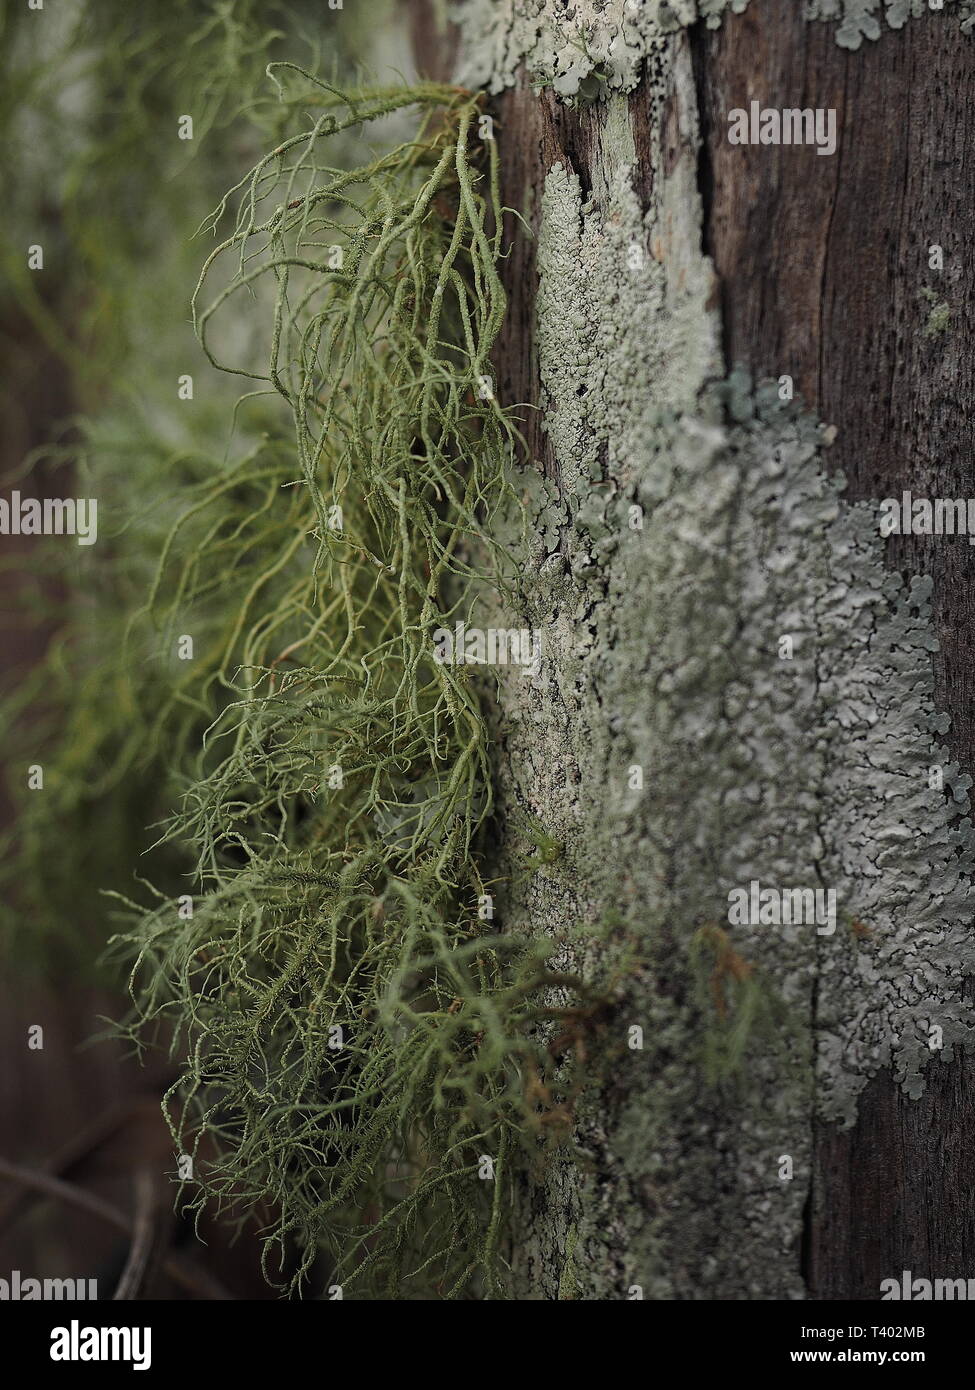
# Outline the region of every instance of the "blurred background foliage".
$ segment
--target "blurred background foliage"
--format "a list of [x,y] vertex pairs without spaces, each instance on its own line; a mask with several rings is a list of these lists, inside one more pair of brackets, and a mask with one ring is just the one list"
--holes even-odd
[[[237,408],[240,383],[209,366],[194,337],[189,300],[209,245],[198,229],[226,189],[254,165],[292,115],[265,74],[270,61],[293,61],[350,85],[374,69],[411,75],[410,44],[388,0],[334,9],[318,0],[92,0],[30,9],[24,0],[0,2],[0,182],[7,225],[0,256],[0,454],[5,494],[98,498],[98,545],[8,535],[2,548],[2,789],[0,889],[0,1122],[5,1170],[0,1195],[0,1266],[49,1277],[99,1276],[102,1297],[109,1297],[129,1258],[127,1237],[85,1208],[85,1194],[131,1211],[134,1173],[170,1174],[155,1194],[170,1253],[155,1272],[154,1294],[163,1297],[268,1297],[256,1243],[231,1246],[226,1233],[201,1216],[197,1243],[190,1220],[172,1215],[173,1144],[158,1104],[174,1073],[163,1061],[142,1068],[120,1042],[90,1040],[127,1007],[123,980],[102,955],[111,927],[104,890],[136,891],[143,876],[165,893],[184,892],[192,860],[178,844],[151,849],[187,785],[188,770],[210,717],[198,689],[212,674],[203,662],[186,681],[170,639],[145,608],[167,535],[200,491],[241,488],[241,510],[258,503],[253,478],[273,487],[296,476],[293,424],[283,404],[258,395]],[[265,359],[267,318],[242,302],[230,310],[235,356]],[[233,617],[231,592],[197,606],[193,631],[203,648]],[[39,762],[46,770],[43,795],[27,790],[27,768]],[[43,247],[43,271],[28,270],[28,247]],[[191,525],[182,539],[184,556],[202,536]],[[193,140],[179,139],[180,117],[192,116]],[[180,377],[193,377],[193,398],[180,399]],[[41,1027],[43,1048],[28,1046],[29,1030]],[[254,1209],[247,1219],[255,1229],[268,1214]],[[54,1198],[40,1180],[63,1184]]]
[[[31,495],[98,497],[99,544],[37,546],[11,537],[5,549],[4,770],[8,811],[2,887],[3,912],[18,964],[97,972],[105,921],[104,886],[131,883],[134,865],[168,887],[186,867],[170,847],[148,862],[151,827],[169,814],[183,789],[184,753],[199,740],[206,712],[185,683],[174,699],[172,647],[150,622],[131,627],[145,603],[166,536],[193,493],[258,451],[282,481],[296,472],[291,421],[278,402],[259,396],[234,413],[241,384],[209,366],[193,335],[189,298],[210,244],[197,230],[222,195],[275,141],[290,113],[264,72],[269,61],[292,60],[353,82],[388,5],[332,10],[312,0],[148,0],[137,5],[109,0],[31,11],[18,0],[3,0],[0,123],[4,135],[3,192],[8,231],[0,255],[0,370],[6,483]],[[241,302],[231,309],[235,358],[265,358],[267,317]],[[227,618],[213,606],[194,615],[199,645]],[[43,798],[28,793],[26,768],[35,762],[46,766]],[[43,247],[43,271],[28,270],[27,247]],[[179,139],[180,117],[192,116],[193,139]],[[192,376],[193,400],[180,399],[179,381]],[[409,48],[401,38],[386,56],[403,60]]]

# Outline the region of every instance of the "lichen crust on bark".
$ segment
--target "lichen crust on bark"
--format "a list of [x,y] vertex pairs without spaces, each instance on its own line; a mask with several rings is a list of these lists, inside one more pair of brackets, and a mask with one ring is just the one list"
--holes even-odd
[[[800,1250],[816,1117],[850,1125],[867,1078],[888,1067],[909,1096],[921,1094],[925,1067],[947,1060],[975,1022],[961,985],[975,969],[969,783],[943,741],[949,723],[934,705],[929,583],[886,571],[874,506],[848,503],[828,461],[833,430],[722,359],[712,264],[702,250],[695,93],[686,35],[673,34],[657,49],[640,94],[651,123],[650,168],[635,169],[632,105],[619,93],[599,105],[587,186],[560,160],[546,171],[539,226],[536,337],[545,425],[557,483],[528,468],[517,479],[534,521],[520,564],[524,620],[546,634],[541,679],[500,682],[499,805],[515,819],[524,808],[565,846],[559,861],[510,892],[504,920],[542,935],[576,922],[584,928],[563,964],[592,973],[624,942],[638,942],[638,963],[612,985],[612,1014],[601,1042],[604,1069],[576,1111],[575,1153],[525,1189],[515,1265],[523,1290],[545,1297],[804,1298]],[[814,924],[730,924],[729,892],[752,883],[836,892],[836,931],[821,934]],[[512,828],[508,866],[525,859],[525,844]],[[570,1235],[572,1280],[563,1278]]]
[[[511,85],[521,64],[538,84],[552,87],[560,96],[591,100],[610,90],[631,91],[638,85],[644,60],[659,48],[669,34],[700,21],[717,28],[726,13],[737,14],[746,10],[748,0],[459,0],[453,10],[465,34],[465,56],[459,79],[468,85],[498,92]],[[930,13],[929,0],[805,0],[805,17],[833,24],[838,45],[855,51],[865,40],[877,40],[885,28],[898,29],[909,20]],[[970,0],[946,0],[944,10],[960,15],[962,32],[969,35],[975,26],[975,4]]]

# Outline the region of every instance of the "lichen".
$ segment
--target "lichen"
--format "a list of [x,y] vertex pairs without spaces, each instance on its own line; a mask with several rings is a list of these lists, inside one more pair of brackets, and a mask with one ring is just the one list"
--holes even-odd
[[575,1248],[577,1240],[577,1229],[574,1224],[569,1230],[566,1241],[563,1267],[559,1282],[558,1297],[560,1301],[570,1301],[576,1298],[578,1285],[575,1264]]
[[[556,484],[513,466],[511,418],[480,391],[503,312],[497,151],[474,147],[478,100],[459,88],[369,89],[346,95],[293,70],[273,148],[237,189],[236,216],[210,267],[236,263],[195,317],[215,363],[238,338],[217,328],[227,300],[244,289],[269,313],[270,367],[233,366],[285,400],[294,437],[273,436],[230,466],[194,458],[184,508],[160,507],[156,581],[130,618],[122,666],[154,665],[153,685],[124,684],[120,720],[51,770],[57,805],[86,813],[85,770],[100,761],[122,822],[143,737],[186,791],[162,838],[193,856],[192,917],[178,911],[171,891],[128,889],[114,948],[132,967],[136,1041],[158,1026],[188,1044],[173,1137],[200,1160],[189,1206],[271,1203],[266,1259],[298,1245],[297,1289],[325,1257],[331,1280],[390,1296],[505,1293],[505,1257],[530,1293],[573,1297],[802,1297],[796,1252],[810,1170],[814,1113],[849,1123],[865,1080],[885,1066],[916,1096],[927,1068],[971,1028],[960,980],[972,965],[970,784],[951,760],[932,698],[929,585],[885,573],[871,509],[845,504],[817,421],[721,363],[712,266],[701,252],[693,84],[679,30],[698,19],[719,23],[725,2],[494,6],[467,1],[469,49],[488,37],[480,79],[498,90],[522,62],[562,95],[601,100],[591,194],[560,164],[546,178],[541,228],[538,353]],[[511,604],[547,637],[540,680],[502,673],[496,686],[428,659],[431,624],[474,604]],[[848,929],[824,939],[808,927],[730,927],[724,914],[729,889],[751,879],[836,887]],[[681,136],[671,161],[651,152],[652,206],[639,206],[625,100],[648,53],[659,60],[649,85],[651,130],[672,81]],[[337,168],[325,142],[419,110],[405,142]],[[879,33],[876,3],[817,6],[848,47]],[[198,636],[199,663],[159,685],[158,671],[187,627]],[[105,682],[93,674],[73,708],[76,733],[104,699]],[[490,885],[500,920],[485,928],[476,905]],[[51,822],[37,815],[33,855],[47,851]],[[883,12],[894,28],[919,8],[893,2]]]
[[940,299],[936,293],[926,286],[921,290],[921,295],[930,306],[927,320],[923,331],[925,338],[937,338],[942,336],[948,329],[951,319],[951,308],[948,302]]
[[[700,21],[717,28],[725,15],[743,13],[749,0],[579,0],[571,5],[562,0],[456,0],[455,14],[464,31],[465,57],[460,80],[496,92],[512,84],[522,63],[536,84],[552,88],[563,98],[591,100],[603,92],[633,90],[639,81],[645,59],[658,51],[669,34]],[[858,49],[864,39],[877,40],[885,24],[893,30],[929,11],[927,0],[809,0],[804,9],[805,17],[835,24],[836,43],[849,49]],[[946,6],[961,16],[961,31],[969,35],[975,25],[975,5],[969,0],[947,0]]]
[[936,10],[952,11],[961,17],[961,33],[971,35],[975,21],[975,6],[968,0],[947,0],[944,5],[931,5],[928,0],[807,0],[805,12],[807,18],[836,23],[836,42],[842,47],[852,50],[859,49],[864,39],[875,41],[880,38],[885,23],[891,29],[901,29],[910,18],[919,18]]
[[[929,584],[887,571],[874,508],[844,501],[842,479],[829,473],[830,431],[767,383],[755,387],[743,369],[724,376],[710,301],[711,268],[695,237],[668,238],[677,190],[695,215],[681,161],[655,172],[651,208],[641,211],[611,98],[586,202],[576,179],[557,163],[545,179],[539,246],[539,364],[560,499],[526,476],[523,489],[538,523],[520,569],[525,617],[545,629],[547,658],[540,683],[503,682],[501,807],[524,803],[565,843],[561,864],[510,904],[511,919],[544,935],[550,923],[576,918],[594,925],[611,905],[637,942],[641,965],[621,981],[608,1039],[619,1047],[611,1083],[578,1114],[577,1143],[595,1175],[560,1166],[524,1198],[524,1286],[546,1288],[547,1254],[566,1238],[562,1216],[576,1223],[580,1297],[623,1297],[636,1284],[646,1297],[803,1297],[797,1252],[811,1171],[814,1116],[850,1125],[865,1081],[886,1067],[911,1096],[973,1026],[961,979],[975,968],[973,846],[967,783],[942,742],[947,723],[934,707]],[[836,890],[843,929],[821,936],[812,925],[730,926],[728,891],[750,881]],[[583,972],[600,948],[575,945],[559,965]],[[672,50],[672,80],[688,92],[680,48]],[[685,131],[694,133],[691,99],[682,106]],[[642,1048],[627,1045],[630,1026],[642,1029]],[[716,992],[715,973],[731,974],[732,987]],[[780,1177],[780,1157],[791,1159],[793,1178]]]

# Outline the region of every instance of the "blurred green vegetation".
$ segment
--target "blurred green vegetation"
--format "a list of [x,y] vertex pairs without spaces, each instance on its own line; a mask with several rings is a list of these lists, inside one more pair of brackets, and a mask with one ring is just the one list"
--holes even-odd
[[[17,813],[4,845],[3,912],[19,966],[35,960],[46,969],[96,971],[106,936],[104,888],[131,885],[136,869],[175,889],[192,860],[176,846],[146,859],[146,852],[185,788],[187,757],[209,720],[205,706],[186,686],[174,693],[170,637],[136,616],[144,609],[167,535],[198,489],[239,476],[242,458],[259,455],[283,482],[294,474],[293,433],[287,413],[258,398],[236,413],[237,385],[208,364],[194,338],[189,300],[207,249],[198,227],[226,188],[272,143],[291,116],[265,72],[268,61],[297,58],[354,77],[366,32],[362,6],[338,13],[301,0],[152,0],[136,5],[110,0],[31,11],[17,0],[5,0],[0,11],[0,127],[4,134],[3,187],[8,229],[0,256],[0,406],[7,421],[7,487],[99,499],[99,541],[93,548],[44,537],[26,553],[7,545],[5,702],[2,714],[7,794]],[[47,635],[47,660],[17,664],[17,631]],[[227,616],[212,600],[192,621],[203,649]],[[262,319],[239,314],[236,334],[263,354]],[[27,768],[37,762],[45,768],[44,794],[27,792]],[[28,270],[27,247],[43,246],[44,270]],[[56,379],[57,393],[32,393],[32,382]],[[183,115],[193,116],[193,139],[178,138]],[[193,400],[180,399],[179,382],[192,376]],[[59,413],[45,419],[27,418],[52,402]]]

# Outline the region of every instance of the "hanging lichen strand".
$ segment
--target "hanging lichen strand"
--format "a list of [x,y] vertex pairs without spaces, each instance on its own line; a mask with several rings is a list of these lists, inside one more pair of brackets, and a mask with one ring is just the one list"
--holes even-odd
[[[215,227],[239,197],[234,230],[208,258],[194,300],[195,323],[210,359],[271,384],[293,411],[301,475],[289,487],[261,453],[199,496],[167,542],[149,609],[174,638],[246,571],[249,581],[230,635],[192,696],[211,712],[198,772],[164,838],[193,846],[198,863],[196,892],[131,918],[112,949],[132,957],[133,1038],[167,1025],[186,1067],[171,1096],[175,1140],[195,1164],[181,1197],[192,1207],[273,1212],[265,1231],[265,1270],[277,1282],[288,1249],[300,1252],[290,1291],[323,1282],[395,1296],[500,1293],[500,1230],[511,1145],[534,1132],[524,1118],[553,1092],[536,1084],[526,1107],[524,1075],[542,1071],[542,1043],[530,1039],[548,974],[542,952],[479,921],[478,836],[492,808],[484,726],[466,669],[433,661],[430,631],[458,610],[489,559],[502,587],[501,558],[486,536],[496,509],[511,502],[506,476],[514,430],[484,385],[505,302],[497,273],[501,220],[494,144],[476,137],[478,106],[466,91],[434,85],[343,93],[291,67],[272,75],[303,86],[294,112],[311,127],[282,141],[219,206]],[[274,287],[270,364],[264,373],[226,362],[212,347],[228,297]],[[418,112],[415,136],[356,168],[331,168],[328,137],[402,119]],[[233,272],[208,302],[206,289],[228,262]]]

